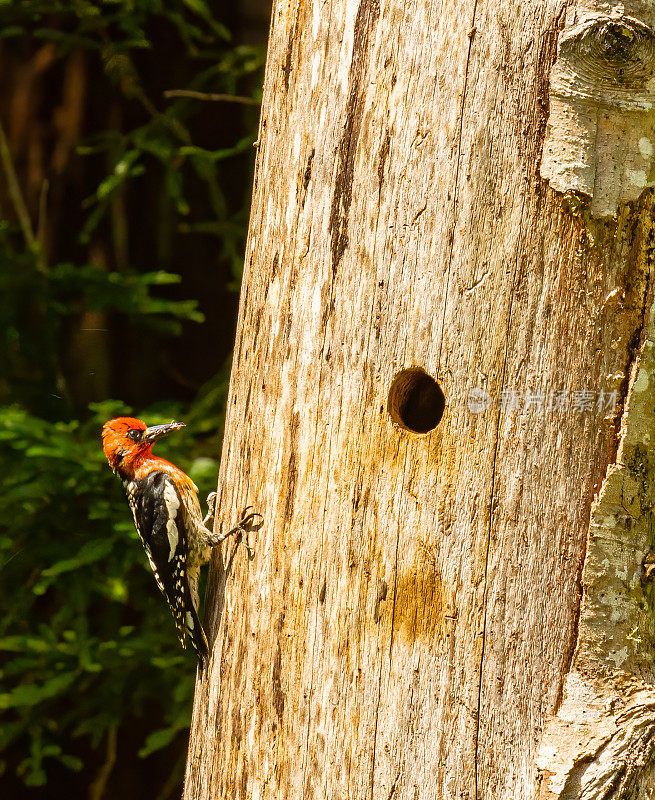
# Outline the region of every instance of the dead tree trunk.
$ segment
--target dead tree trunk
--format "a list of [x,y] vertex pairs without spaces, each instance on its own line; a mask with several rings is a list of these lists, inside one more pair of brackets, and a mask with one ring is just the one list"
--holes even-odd
[[651,572],[654,418],[652,397],[655,327],[650,288],[655,131],[655,3],[627,3],[608,15],[607,4],[498,0],[279,0],[274,4],[251,221],[219,486],[220,525],[230,525],[248,503],[266,516],[252,561],[230,548],[213,568],[207,609],[214,659],[196,689],[185,798],[416,800],[646,797],[654,782],[655,708]]

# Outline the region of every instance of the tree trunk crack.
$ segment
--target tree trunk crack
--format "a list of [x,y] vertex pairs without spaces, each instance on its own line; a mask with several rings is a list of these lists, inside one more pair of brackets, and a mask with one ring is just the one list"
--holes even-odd
[[355,161],[361,128],[366,92],[364,82],[370,46],[371,34],[378,20],[380,12],[379,0],[361,0],[354,26],[353,50],[350,69],[349,94],[346,108],[344,129],[339,146],[337,159],[338,163],[330,214],[329,229],[331,234],[332,262],[333,273],[337,269],[349,242],[348,233],[349,214],[352,196]]

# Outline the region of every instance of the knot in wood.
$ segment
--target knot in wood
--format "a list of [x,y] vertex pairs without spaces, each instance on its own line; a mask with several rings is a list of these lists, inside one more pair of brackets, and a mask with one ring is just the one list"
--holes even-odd
[[652,35],[649,29],[640,23],[634,21],[626,22],[613,20],[598,23],[592,27],[587,41],[591,43],[590,54],[596,56],[610,70],[615,70],[622,73],[625,65],[632,66],[639,72],[643,73],[644,61],[652,55]]
[[649,26],[632,17],[611,17],[604,15],[590,15],[560,35],[558,59],[552,82],[552,89],[561,96],[593,100],[607,105],[630,109],[651,110],[655,101],[651,82],[655,74],[655,34]]

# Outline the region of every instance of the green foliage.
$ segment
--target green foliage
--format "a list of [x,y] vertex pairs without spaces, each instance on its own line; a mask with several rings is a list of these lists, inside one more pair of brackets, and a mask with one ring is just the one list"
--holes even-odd
[[[139,104],[146,121],[123,132],[110,127],[93,132],[78,150],[82,156],[104,156],[109,170],[83,204],[89,213],[79,235],[79,242],[86,245],[108,215],[113,198],[145,175],[159,184],[162,205],[171,206],[177,216],[185,219],[178,230],[215,235],[222,257],[230,262],[235,278],[240,278],[245,231],[243,209],[231,211],[216,169],[217,163],[252,150],[252,130],[228,147],[216,150],[205,148],[193,142],[188,123],[198,114],[199,99],[150,96],[135,63],[145,53],[157,64],[148,31],[155,25],[165,26],[181,41],[193,70],[184,87],[171,86],[201,92],[235,94],[246,78],[260,75],[265,57],[261,46],[229,46],[229,30],[213,16],[210,5],[202,0],[68,0],[14,0],[0,3],[0,39],[44,41],[56,44],[60,59],[77,49],[88,52],[101,63],[107,84],[98,90],[110,97],[112,90],[122,95],[127,105]],[[260,88],[252,88],[251,99],[256,104],[260,97]],[[248,127],[254,128],[258,111],[252,110]],[[204,192],[191,192],[189,186],[204,185]],[[167,209],[160,209],[163,218]]]
[[44,410],[43,398],[47,391],[56,392],[61,389],[57,377],[61,329],[67,318],[85,310],[118,312],[132,319],[140,326],[162,335],[178,335],[181,331],[181,320],[204,321],[195,300],[170,300],[152,295],[152,288],[179,283],[180,275],[164,271],[146,272],[109,272],[91,264],[75,265],[61,262],[44,274],[37,269],[35,260],[28,254],[15,251],[0,230],[0,256],[2,263],[0,274],[0,359],[0,399],[6,400],[13,396],[21,397],[37,410]]
[[129,255],[126,263],[108,265],[45,252],[45,244],[6,219],[0,222],[0,501],[0,679],[0,773],[11,769],[29,786],[44,786],[54,764],[81,771],[89,744],[95,749],[116,731],[143,717],[152,723],[139,749],[141,758],[178,743],[189,722],[196,656],[180,649],[171,615],[159,595],[120,486],[105,462],[98,439],[103,421],[120,414],[134,413],[152,424],[183,418],[188,427],[158,445],[158,451],[187,470],[204,495],[216,486],[218,442],[223,422],[229,363],[199,391],[191,405],[165,400],[135,412],[121,401],[110,400],[83,406],[69,385],[63,369],[67,330],[73,321],[92,311],[120,321],[154,343],[182,332],[182,322],[203,322],[196,300],[174,298],[169,289],[181,279],[170,256],[171,229],[183,238],[215,236],[217,257],[230,266],[233,289],[239,284],[248,208],[232,209],[222,189],[221,170],[227,160],[251,152],[257,109],[246,112],[250,133],[238,129],[230,146],[212,150],[193,141],[192,131],[202,100],[153,96],[139,66],[143,55],[156,59],[151,40],[153,26],[167,26],[185,50],[190,67],[181,89],[232,94],[262,69],[262,49],[231,46],[228,31],[203,0],[19,0],[0,0],[0,36],[5,46],[53,42],[61,59],[80,49],[96,64],[104,84],[94,91],[114,92],[130,112],[128,125],[91,131],[75,157],[82,163],[94,162],[97,178],[83,201],[84,217],[75,244],[81,254],[96,237],[117,241],[116,208],[147,180],[160,204],[137,212],[161,217],[158,251],[149,262]]
[[[102,42],[109,54],[123,53],[132,49],[151,47],[146,28],[153,18],[162,17],[174,25],[179,31],[191,53],[195,54],[202,46],[213,46],[217,38],[229,40],[228,29],[214,18],[209,5],[202,0],[106,0],[99,3],[95,0],[3,0],[0,4],[5,25],[2,35],[5,39],[29,35],[38,40],[58,42],[64,52],[74,49],[94,49]],[[54,16],[58,21],[57,28],[51,23]]]
[[[102,423],[113,416],[132,411],[118,402],[96,403],[86,422],[50,423],[34,417],[17,407],[5,407],[0,414],[0,463],[9,467],[0,496],[0,518],[12,521],[8,532],[0,536],[0,602],[4,611],[0,621],[0,650],[4,664],[2,673],[0,751],[17,742],[30,741],[29,754],[17,767],[30,786],[45,783],[47,761],[58,761],[73,769],[82,766],[72,744],[75,737],[90,736],[95,747],[112,726],[144,713],[153,700],[163,706],[163,729],[152,731],[141,749],[143,757],[168,744],[188,723],[196,657],[179,649],[171,615],[161,600],[119,484],[106,465],[98,440]],[[218,465],[196,445],[197,457],[189,459],[189,442],[198,435],[193,413],[185,415],[190,425],[178,436],[161,443],[158,451],[186,467],[204,494],[213,488]],[[161,405],[142,414],[155,425],[183,414],[179,405]]]

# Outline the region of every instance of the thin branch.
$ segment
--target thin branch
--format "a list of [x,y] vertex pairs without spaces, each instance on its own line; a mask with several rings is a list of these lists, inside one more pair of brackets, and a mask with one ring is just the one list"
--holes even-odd
[[37,268],[42,272],[46,272],[47,268],[46,257],[45,258],[46,248],[47,220],[47,200],[49,188],[49,181],[45,178],[42,183],[39,201],[39,213],[38,217],[36,242],[37,246]]
[[184,777],[184,769],[186,758],[186,752],[182,752],[179,756],[169,776],[166,780],[156,800],[168,800],[178,788],[182,782]]
[[89,788],[89,800],[102,800],[106,789],[108,780],[114,767],[116,760],[117,726],[115,723],[109,726],[107,734],[107,744],[105,761],[102,765],[95,779]]
[[235,95],[215,93],[208,93],[192,90],[168,90],[163,93],[165,98],[189,98],[207,101],[229,102],[247,105],[259,105],[259,101],[249,97]]
[[30,249],[34,250],[36,244],[36,240],[31,221],[17,177],[4,129],[0,121],[0,159],[6,177],[7,183],[8,194],[13,206],[26,243]]

